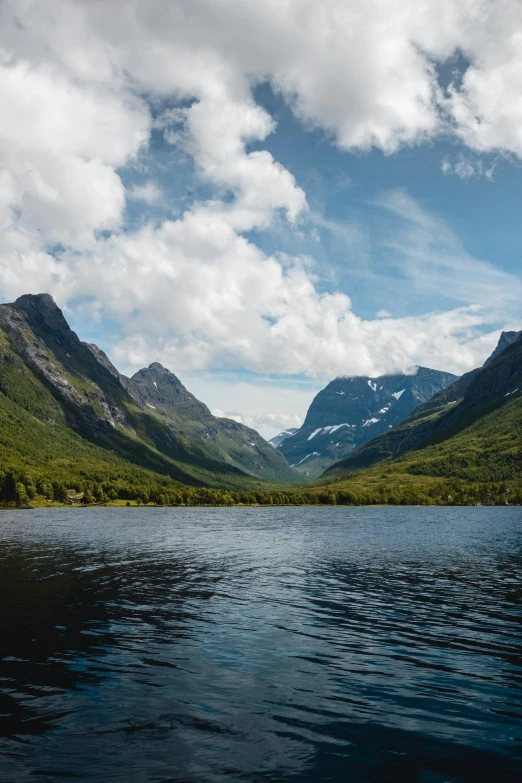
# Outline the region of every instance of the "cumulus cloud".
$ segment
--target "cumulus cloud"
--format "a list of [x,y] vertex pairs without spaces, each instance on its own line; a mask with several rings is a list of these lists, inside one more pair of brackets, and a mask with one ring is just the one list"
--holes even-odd
[[228,418],[243,424],[256,430],[264,432],[280,431],[291,428],[299,428],[302,424],[302,419],[298,414],[266,412],[259,415],[246,414],[233,411],[222,410],[218,408],[211,411],[213,415],[222,418]]
[[124,325],[125,336],[113,350],[118,362],[140,367],[152,355],[167,365],[181,370],[242,367],[258,373],[333,375],[346,373],[372,375],[401,370],[423,362],[460,370],[477,365],[477,356],[473,329],[487,321],[487,314],[475,306],[410,318],[363,320],[353,312],[349,297],[340,293],[319,293],[305,259],[281,259],[263,254],[258,247],[235,233],[222,219],[195,212],[182,219],[163,223],[160,228],[146,227],[132,234],[121,235],[99,243],[88,264],[83,259],[70,258],[65,265],[71,272],[69,297],[76,291],[95,295],[104,303],[107,313]]
[[103,84],[81,83],[57,65],[50,62],[31,62],[9,53],[0,66],[0,169],[4,174],[0,199],[10,211],[10,222],[20,231],[38,232],[42,243],[60,243],[80,249],[95,241],[95,232],[119,228],[125,203],[124,187],[116,170],[136,156],[149,135],[149,115],[145,104],[131,93],[119,94]]
[[[443,0],[436,6],[427,0],[327,0],[320,4],[307,0],[255,2],[251,0],[134,0],[93,3],[82,0],[4,0],[0,7],[0,290],[7,299],[29,291],[51,291],[63,305],[85,295],[97,298],[97,310],[120,321],[124,339],[113,349],[116,358],[128,365],[143,365],[152,355],[173,368],[244,367],[259,373],[377,374],[408,369],[421,362],[459,371],[474,366],[485,347],[475,330],[491,317],[484,308],[455,306],[451,311],[408,318],[363,320],[354,313],[348,295],[321,291],[311,259],[264,254],[246,233],[268,229],[281,219],[296,227],[308,218],[306,195],[292,174],[261,147],[276,123],[253,99],[253,86],[267,80],[282,94],[300,120],[325,131],[340,148],[364,150],[374,146],[390,155],[402,145],[418,143],[441,132],[452,133],[478,152],[498,149],[522,156],[519,91],[522,85],[520,25],[521,4],[499,0],[492,11],[484,0]],[[198,176],[212,195],[192,204],[180,218],[125,232],[123,220],[126,197],[154,204],[159,197],[155,182],[125,190],[119,175],[147,145],[153,128],[192,159]],[[486,305],[484,291],[493,284],[498,295],[513,289],[512,280],[467,256],[448,233],[435,245],[432,237],[441,227],[397,194],[384,207],[401,215],[410,227],[390,248],[415,284],[433,285],[436,253],[451,250],[445,264],[459,284],[472,272],[468,301]],[[457,51],[464,51],[469,65],[461,79],[444,90],[438,85],[437,66]]]

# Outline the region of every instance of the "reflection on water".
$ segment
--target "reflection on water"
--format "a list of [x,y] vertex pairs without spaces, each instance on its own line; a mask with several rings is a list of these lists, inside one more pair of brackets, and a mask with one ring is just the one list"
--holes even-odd
[[515,508],[131,509],[2,512],[0,516],[1,619],[0,664],[0,780],[17,782],[74,778],[92,781],[172,782],[221,781],[391,781],[398,783],[465,783],[522,779],[522,510]]

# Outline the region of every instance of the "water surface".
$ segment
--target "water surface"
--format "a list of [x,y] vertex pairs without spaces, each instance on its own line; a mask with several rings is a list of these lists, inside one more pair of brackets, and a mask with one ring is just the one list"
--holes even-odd
[[216,509],[71,509],[0,513],[0,781],[18,783],[70,779],[143,783],[193,783],[207,781],[468,783],[522,780],[522,508],[338,508]]

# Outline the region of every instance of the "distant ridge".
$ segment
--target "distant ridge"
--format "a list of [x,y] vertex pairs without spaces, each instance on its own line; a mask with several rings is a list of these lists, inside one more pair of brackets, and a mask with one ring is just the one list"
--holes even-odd
[[[443,456],[440,468],[441,475],[455,475],[455,465],[469,463],[469,475],[480,466],[480,475],[498,475],[501,466],[500,457],[507,452],[509,464],[513,463],[515,475],[522,475],[522,332],[506,345],[481,368],[466,374],[410,414],[401,424],[369,442],[352,455],[330,467],[324,478],[344,475],[385,462],[391,464],[410,453],[414,461],[424,461],[423,451],[436,444],[441,444],[439,450]],[[461,474],[466,474],[465,467],[460,467]]]
[[298,430],[298,428],[292,428],[285,430],[278,434],[268,441],[271,445],[275,448],[279,447],[284,440],[289,437],[295,434]]
[[368,441],[404,420],[413,410],[456,380],[456,376],[445,372],[419,367],[413,375],[392,375],[375,378],[364,377],[336,378],[317,394],[311,404],[302,427],[280,441],[278,448],[292,466],[311,478],[317,477],[335,462],[351,453]]

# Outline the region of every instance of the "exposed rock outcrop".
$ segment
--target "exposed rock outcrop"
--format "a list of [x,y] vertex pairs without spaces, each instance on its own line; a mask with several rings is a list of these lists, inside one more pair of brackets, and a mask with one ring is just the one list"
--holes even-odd
[[457,379],[452,374],[420,367],[414,375],[398,375],[375,378],[362,377],[348,378],[337,378],[315,397],[308,411],[304,424],[297,432],[283,440],[278,447],[290,464],[312,477],[318,476],[328,467],[376,436],[388,430],[405,419],[413,410]]

